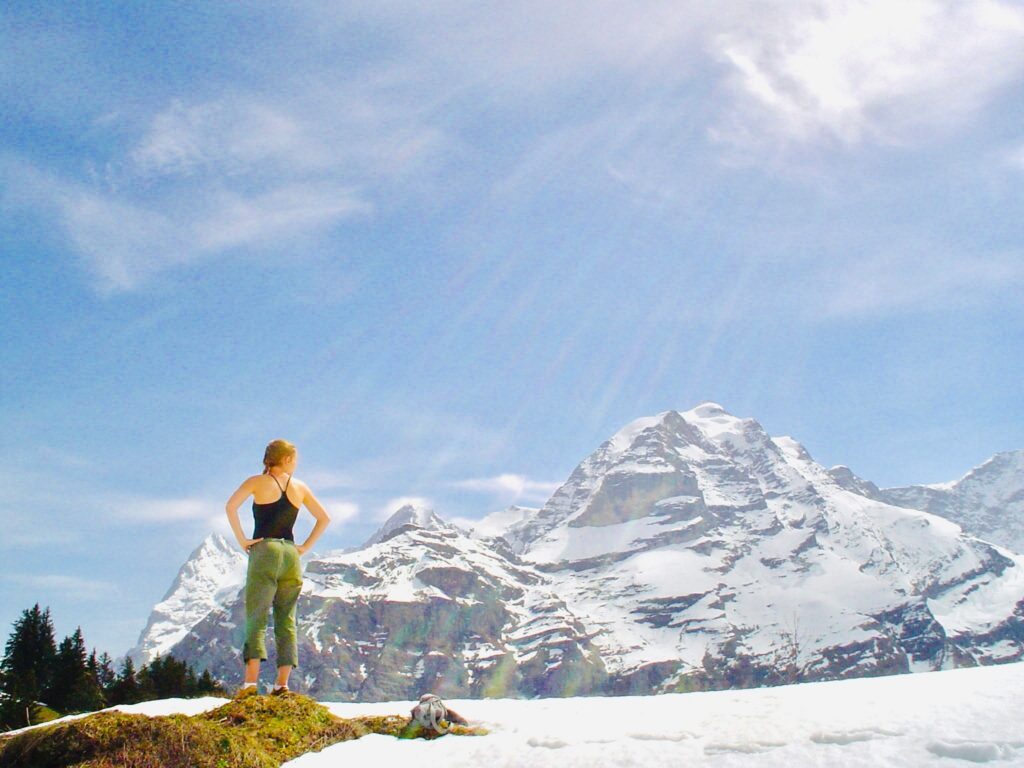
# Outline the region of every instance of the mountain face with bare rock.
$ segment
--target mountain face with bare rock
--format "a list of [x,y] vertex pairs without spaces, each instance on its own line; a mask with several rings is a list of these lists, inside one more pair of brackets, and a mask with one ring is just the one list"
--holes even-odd
[[966,533],[1003,545],[1016,552],[1024,552],[1024,450],[999,453],[954,482],[883,489],[876,495],[888,503],[927,511],[949,519],[959,524]]
[[[858,478],[845,467],[824,469],[795,439],[769,436],[757,421],[733,416],[712,402],[686,412],[669,411],[630,423],[583,461],[541,509],[517,507],[488,517],[472,532],[447,523],[430,510],[410,506],[397,511],[362,548],[307,560],[299,606],[300,658],[293,686],[323,698],[346,700],[414,699],[427,690],[449,697],[649,693],[841,678],[1007,662],[1024,658],[1024,556],[966,532],[960,525]],[[193,605],[182,587],[158,606],[134,653],[139,660],[159,647],[230,682],[240,681],[244,615],[241,585],[226,553],[205,579]],[[964,506],[986,497],[982,472],[957,497]],[[999,472],[997,497],[1021,477],[1013,468]]]

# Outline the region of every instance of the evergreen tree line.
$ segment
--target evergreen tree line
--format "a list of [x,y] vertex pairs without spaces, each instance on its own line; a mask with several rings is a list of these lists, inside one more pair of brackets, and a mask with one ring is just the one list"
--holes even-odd
[[110,706],[171,697],[186,697],[224,693],[224,688],[205,670],[199,677],[189,666],[171,656],[157,657],[137,671],[130,658],[126,657],[116,673],[112,667],[112,660],[106,652],[97,656],[95,648],[88,655],[80,627],[56,645],[49,607],[44,610],[37,603],[33,608],[25,610],[15,623],[0,662],[0,729],[16,728],[66,714],[92,711]]

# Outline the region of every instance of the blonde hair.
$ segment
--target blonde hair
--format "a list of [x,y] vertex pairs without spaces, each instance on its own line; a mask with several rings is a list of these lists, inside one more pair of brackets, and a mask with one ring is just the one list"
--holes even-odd
[[266,447],[263,461],[264,467],[263,474],[268,474],[271,467],[278,465],[284,460],[290,456],[296,455],[296,447],[291,443],[282,439],[277,439],[270,442]]

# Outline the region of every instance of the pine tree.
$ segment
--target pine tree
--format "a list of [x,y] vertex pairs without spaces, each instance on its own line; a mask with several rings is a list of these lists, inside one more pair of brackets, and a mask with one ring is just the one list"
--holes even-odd
[[195,673],[184,663],[171,656],[162,657],[157,655],[148,665],[144,666],[139,675],[142,686],[157,699],[192,695],[196,686]]
[[103,652],[98,659],[96,675],[99,684],[104,695],[105,700],[108,700],[111,691],[116,682],[116,675],[112,667],[112,660],[107,652]]
[[90,687],[93,688],[95,700],[98,704],[93,708],[98,708],[105,706],[106,698],[103,684],[100,679],[100,663],[94,647],[87,660],[87,667]]
[[224,694],[225,690],[221,684],[213,678],[209,670],[204,670],[198,680],[196,691],[197,694],[207,695],[218,694]]
[[[103,707],[103,697],[95,675],[95,671],[91,670],[81,629],[79,626],[72,635],[64,638],[59,646],[53,670],[52,689],[47,699],[51,707],[65,714],[91,711]],[[96,666],[95,657],[92,665]]]
[[213,694],[225,694],[224,688],[217,682],[208,671],[204,671],[200,676],[186,663],[172,656],[158,656],[140,669],[137,676],[139,687],[139,700],[146,700],[176,697],[192,697]]
[[108,703],[111,705],[136,703],[143,700],[137,675],[134,665],[130,657],[125,657],[120,672],[111,687]]
[[52,669],[56,654],[54,631],[49,609],[42,610],[37,602],[33,608],[24,610],[13,626],[13,631],[6,644],[0,671],[4,695],[0,701],[0,722],[7,727],[21,727],[33,719],[33,712],[52,688]]

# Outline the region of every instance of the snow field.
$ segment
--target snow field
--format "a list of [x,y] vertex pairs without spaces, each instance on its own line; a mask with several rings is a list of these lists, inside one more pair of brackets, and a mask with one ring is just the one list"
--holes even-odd
[[[485,737],[448,737],[433,741],[399,741],[377,734],[303,756],[286,764],[290,768],[324,768],[341,765],[385,766],[430,763],[455,768],[462,766],[564,768],[603,766],[655,768],[662,766],[831,766],[877,768],[881,766],[956,766],[992,762],[999,766],[1024,766],[1024,732],[1020,718],[1024,697],[1024,663],[996,666],[737,691],[627,697],[514,700],[452,700],[447,703],[469,719],[491,730]],[[325,703],[335,714],[409,713],[412,701],[365,704]]]
[[[426,760],[450,768],[464,766],[556,768],[615,766],[654,768],[683,765],[804,768],[808,766],[859,768],[978,765],[991,762],[999,768],[1024,765],[1024,734],[1020,715],[1024,701],[1024,663],[738,691],[603,698],[452,700],[446,702],[470,720],[491,730],[487,736],[404,741],[374,734],[287,762],[288,768],[325,768],[357,764],[384,768]],[[197,699],[168,699],[112,708],[154,716],[178,713],[192,715],[222,706],[224,698],[208,697]],[[414,701],[374,703],[323,703],[342,718],[370,714],[408,714]]]

